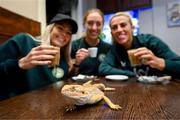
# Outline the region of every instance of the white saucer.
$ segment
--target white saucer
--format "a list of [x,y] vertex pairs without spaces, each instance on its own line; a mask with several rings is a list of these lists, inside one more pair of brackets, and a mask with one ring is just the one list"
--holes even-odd
[[76,81],[79,80],[84,80],[85,78],[85,76],[75,76],[71,78]]
[[80,74],[77,76],[75,76],[71,78],[75,81],[85,81],[86,82],[87,81],[95,78],[95,76],[91,75],[93,76],[89,76]]
[[130,77],[123,75],[109,75],[105,76],[105,78],[110,80],[121,81],[126,80]]

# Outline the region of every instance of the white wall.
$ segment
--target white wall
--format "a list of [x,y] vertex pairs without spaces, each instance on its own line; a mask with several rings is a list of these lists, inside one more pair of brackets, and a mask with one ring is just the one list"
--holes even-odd
[[46,25],[46,21],[45,6],[45,0],[0,0],[0,6],[14,12],[19,14],[20,15],[24,16],[33,20],[41,22],[41,30],[43,31]]
[[140,32],[145,33],[151,33],[162,39],[164,42],[168,44],[171,49],[175,51],[179,56],[180,54],[180,46],[179,48],[180,42],[180,26],[178,27],[168,27],[167,24],[167,14],[166,12],[167,2],[176,1],[174,0],[153,0],[153,9],[149,9],[144,11],[140,13]]
[[[17,13],[21,15],[37,21],[41,22],[41,32],[42,34],[45,29],[46,23],[46,11],[45,0],[0,0],[0,6],[5,8],[9,10]],[[78,33],[84,32],[83,31],[83,17],[85,13],[88,9],[96,7],[96,0],[78,0],[78,5],[72,7],[72,17],[77,21],[79,29],[78,28]],[[78,34],[73,36],[73,39],[75,39],[79,37],[79,35]]]
[[82,34],[80,33],[82,33],[84,29],[82,28],[84,28],[83,25],[83,17],[84,15],[88,9],[95,8],[96,6],[96,0],[78,0],[78,5],[73,7],[72,10],[72,17],[77,21],[78,25],[78,34],[72,38],[74,39],[72,40],[79,38]]

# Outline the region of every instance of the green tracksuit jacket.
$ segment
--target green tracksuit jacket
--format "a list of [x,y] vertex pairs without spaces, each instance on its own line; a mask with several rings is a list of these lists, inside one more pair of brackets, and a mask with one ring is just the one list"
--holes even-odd
[[[24,33],[20,33],[11,38],[4,43],[5,44],[0,45],[0,98],[3,98],[3,96],[7,96],[12,94],[14,95],[25,92],[31,90],[36,89],[54,82],[59,80],[61,80],[56,78],[52,75],[52,68],[49,68],[47,65],[43,66],[37,66],[29,70],[22,70],[18,65],[18,60],[23,57],[27,55],[33,47],[37,47],[38,43],[34,38],[29,35]],[[62,69],[64,72],[64,77],[60,79],[62,79],[68,74],[68,65],[65,60],[64,57],[61,57],[60,65],[58,67]]]
[[[154,75],[161,76],[165,74],[166,75],[170,75],[174,77],[180,78],[180,57],[176,54],[162,41],[158,38],[152,35],[148,34],[142,34],[133,37],[133,41],[131,49],[133,49],[141,47],[146,47],[149,49],[158,57],[165,59],[165,64],[166,66],[164,70],[162,71],[156,70],[158,69],[153,69],[148,66],[143,65],[141,66],[136,67],[137,71],[135,72],[140,73],[141,71],[142,75],[144,70],[144,74],[147,70],[148,74],[149,75]],[[134,69],[130,64],[128,57],[127,50],[125,49],[121,46],[117,44],[115,45],[113,45],[111,49],[108,53],[105,59],[101,64],[99,67],[99,74],[102,75],[111,75],[118,74],[127,75],[132,77],[135,76]]]
[[[103,42],[105,41],[100,40],[99,44],[93,47],[97,47],[98,49],[97,57],[95,58],[88,57],[84,60],[82,62],[80,65],[79,72],[80,74],[91,75],[98,75],[98,68],[101,62],[104,60],[105,56],[109,50],[110,46],[110,44]],[[88,45],[88,43],[86,43],[84,39],[86,38],[81,38],[77,40],[75,40],[73,41],[72,46],[71,57],[74,58],[75,58],[76,52],[79,50],[77,49],[83,48],[87,49],[91,47],[91,46]]]

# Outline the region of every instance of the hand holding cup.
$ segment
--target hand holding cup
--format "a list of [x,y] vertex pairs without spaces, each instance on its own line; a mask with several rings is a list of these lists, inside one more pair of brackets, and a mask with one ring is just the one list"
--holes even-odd
[[80,48],[76,53],[76,57],[75,55],[76,59],[77,60],[75,60],[77,65],[79,65],[83,60],[89,56],[89,54],[88,50],[84,48]]
[[143,47],[136,49],[136,50],[134,54],[136,56],[137,56],[141,63],[145,65],[149,65],[151,68],[155,68],[162,71],[163,69],[164,71],[165,65],[165,61],[164,59],[157,56],[153,53],[153,51],[145,47]]
[[[40,45],[31,49],[31,51],[24,57],[20,59],[18,63],[20,68],[23,69],[30,69],[38,65],[50,65],[52,63],[52,59],[54,59],[54,56],[58,55],[56,56],[60,55],[59,52],[60,52],[59,50],[57,51],[53,50],[55,49],[54,46],[49,45],[45,45],[43,44],[41,45]],[[57,62],[56,64],[58,64]]]

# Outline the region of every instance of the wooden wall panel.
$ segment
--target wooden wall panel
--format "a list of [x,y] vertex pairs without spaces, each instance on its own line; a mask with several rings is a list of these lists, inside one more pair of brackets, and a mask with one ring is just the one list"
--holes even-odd
[[102,9],[102,12],[106,14],[110,13],[114,13],[119,11],[120,9],[121,1],[123,0],[97,0],[97,9],[98,7],[101,11]]
[[0,43],[2,43],[10,37],[11,37],[16,34],[22,32],[26,32],[34,36],[39,36],[41,34],[40,31],[40,23],[31,19],[25,17],[17,14],[1,7],[0,8]]

